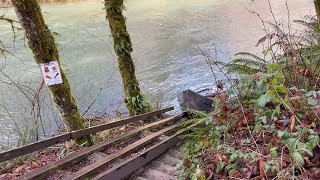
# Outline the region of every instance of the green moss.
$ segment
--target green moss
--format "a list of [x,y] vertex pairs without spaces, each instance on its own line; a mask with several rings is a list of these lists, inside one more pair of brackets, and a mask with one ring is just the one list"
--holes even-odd
[[139,86],[139,84],[135,75],[135,68],[131,54],[133,50],[131,40],[126,27],[125,18],[122,13],[123,9],[124,9],[123,0],[105,0],[105,6],[107,15],[107,19],[110,27],[114,42],[114,49],[118,57],[118,61],[120,73],[123,81],[125,96],[124,100],[128,109],[129,113],[131,116],[143,113],[150,111],[150,105],[142,95]]
[[[28,41],[29,46],[34,54],[34,57],[38,65],[43,63],[47,63],[53,61],[60,61],[58,51],[55,42],[54,38],[51,33],[44,20],[42,15],[41,10],[36,0],[12,0],[14,8],[22,26],[25,30]],[[81,116],[74,99],[71,93],[70,87],[67,79],[62,69],[60,69],[62,77],[63,83],[58,85],[49,86],[50,92],[64,123],[65,127],[68,131],[72,131],[82,129],[86,127],[85,120]],[[91,137],[86,137],[76,140],[76,142],[81,144],[85,143],[90,144],[92,143]]]

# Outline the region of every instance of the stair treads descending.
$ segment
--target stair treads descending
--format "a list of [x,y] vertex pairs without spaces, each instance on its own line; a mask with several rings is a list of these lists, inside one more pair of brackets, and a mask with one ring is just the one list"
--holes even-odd
[[88,128],[75,131],[67,133],[50,138],[40,141],[25,145],[24,146],[13,149],[3,152],[0,153],[0,162],[4,162],[4,161],[19,157],[51,146],[56,144],[63,143],[70,140],[75,139],[82,137],[102,131],[123,125],[152,117],[172,110],[175,108],[171,107],[168,107],[170,108],[166,108],[159,110],[143,114],[127,118],[116,121],[110,122]]
[[163,163],[159,161],[154,161],[149,164],[151,165],[147,165],[152,169],[157,170],[172,176],[178,176],[178,173],[177,168]]
[[144,130],[150,129],[150,128],[165,124],[179,119],[185,115],[183,114],[179,114],[150,124],[137,128],[126,133],[110,139],[108,139],[105,141],[100,143],[84,149],[71,155],[59,160],[35,170],[23,176],[16,178],[19,179],[42,179],[48,176],[58,169],[62,169],[66,167],[76,163],[84,159],[90,155],[91,154],[98,151],[102,151],[105,149],[109,148],[115,144],[119,143],[123,141]]
[[163,172],[157,170],[151,169],[147,169],[140,175],[147,179],[160,180],[177,180],[177,177],[169,175]]
[[174,167],[178,164],[180,160],[176,158],[166,154],[163,158],[162,160],[164,164],[166,164]]
[[155,140],[162,134],[168,133],[173,131],[177,129],[180,125],[173,125],[171,126],[166,128],[152,134],[146,137],[141,139],[134,143],[122,149],[115,153],[109,155],[96,162],[85,167],[74,173],[70,176],[65,178],[67,180],[82,179],[93,175],[109,165],[116,160],[120,158],[122,158],[136,151]]
[[[154,159],[158,157],[169,149],[173,147],[178,144],[181,140],[177,137],[179,136],[188,133],[189,131],[188,129],[184,129],[179,131],[173,135],[168,137],[168,138],[150,147],[140,154],[125,161],[100,174],[94,178],[92,179],[95,180],[118,180],[122,179],[126,177],[141,167],[145,165]],[[139,178],[134,178],[136,179],[140,179],[145,177],[137,177]],[[170,175],[169,175],[170,178],[175,177]],[[158,180],[158,178],[154,179],[152,180]],[[191,125],[190,128],[195,126]]]
[[134,179],[137,180],[148,180],[142,177],[138,177]]
[[178,176],[179,172],[178,174],[177,167],[173,166],[170,166],[159,161],[154,161],[150,163],[150,168],[153,169],[163,172],[172,176]]
[[180,152],[175,149],[170,149],[168,152],[169,155],[178,159],[181,160],[183,159],[183,157],[181,153],[182,152]]

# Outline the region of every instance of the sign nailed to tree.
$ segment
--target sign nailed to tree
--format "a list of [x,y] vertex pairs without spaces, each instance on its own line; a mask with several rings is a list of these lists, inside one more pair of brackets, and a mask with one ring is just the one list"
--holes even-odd
[[58,61],[52,61],[52,62],[41,64],[40,65],[41,71],[43,75],[44,80],[46,85],[49,86],[53,85],[62,84],[63,83],[60,70]]

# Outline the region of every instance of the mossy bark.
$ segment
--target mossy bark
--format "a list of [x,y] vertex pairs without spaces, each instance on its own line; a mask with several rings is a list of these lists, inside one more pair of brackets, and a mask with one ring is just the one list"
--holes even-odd
[[[37,64],[47,63],[52,61],[56,61],[60,62],[58,50],[56,46],[54,38],[49,29],[45,23],[40,7],[36,0],[12,0],[13,5],[15,9],[17,16],[22,26],[25,30],[26,36],[28,40],[28,44],[32,51]],[[62,84],[54,85],[48,87],[54,101],[61,116],[66,129],[70,131],[82,129],[86,127],[85,121],[80,114],[77,107],[74,99],[71,93],[70,87],[66,76],[60,67],[63,82]],[[92,142],[91,137],[88,136],[77,140],[77,143],[86,143],[91,144]]]
[[316,13],[318,20],[319,22],[320,20],[320,0],[314,0],[315,7]]
[[128,34],[126,25],[125,18],[122,13],[123,9],[124,9],[123,0],[105,0],[105,5],[107,17],[106,17],[110,27],[114,42],[114,49],[117,55],[118,59],[119,68],[123,83],[125,95],[124,100],[128,109],[130,116],[136,115],[150,111],[150,105],[141,93],[137,79],[135,75],[135,68],[131,53],[133,50],[132,45],[129,34]]

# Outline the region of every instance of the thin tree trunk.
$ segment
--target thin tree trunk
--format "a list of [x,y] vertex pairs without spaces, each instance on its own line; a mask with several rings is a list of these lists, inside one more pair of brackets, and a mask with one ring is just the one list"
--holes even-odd
[[320,20],[320,0],[314,0],[315,8],[318,20],[319,22]]
[[126,25],[125,18],[122,13],[124,7],[123,0],[105,0],[105,5],[107,17],[113,38],[114,42],[114,49],[117,55],[118,59],[119,68],[123,83],[125,95],[124,100],[128,109],[130,116],[135,115],[143,113],[150,111],[151,107],[150,105],[142,95],[139,86],[139,84],[135,75],[135,68],[131,53],[133,51],[131,42],[129,34],[127,31]]
[[[53,61],[58,61],[60,64],[59,54],[55,42],[54,38],[49,29],[45,23],[40,7],[36,0],[12,0],[13,5],[15,9],[17,16],[22,26],[25,30],[28,41],[29,46],[32,50],[37,64],[39,65],[45,63]],[[62,118],[65,128],[69,131],[77,130],[82,129],[86,127],[85,121],[80,114],[77,107],[74,99],[71,93],[69,84],[65,74],[60,67],[60,71],[62,76],[63,83],[61,84],[49,86],[48,87],[51,93],[53,99]],[[91,136],[76,140],[77,143],[85,143],[92,144]]]

